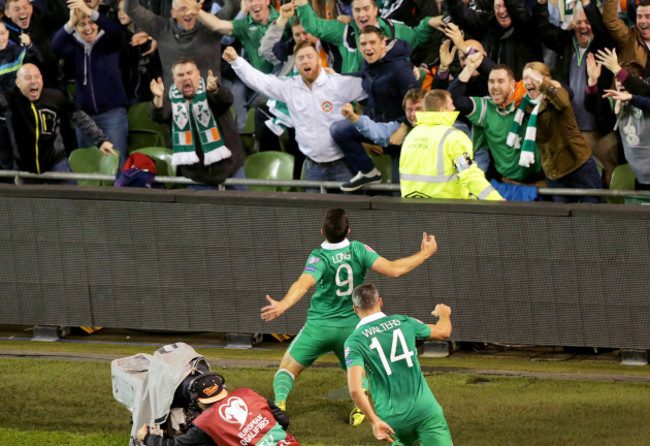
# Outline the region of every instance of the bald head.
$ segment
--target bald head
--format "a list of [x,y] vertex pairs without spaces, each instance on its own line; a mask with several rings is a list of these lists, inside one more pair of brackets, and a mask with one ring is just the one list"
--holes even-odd
[[39,68],[33,64],[29,63],[22,66],[17,73],[16,84],[21,93],[32,102],[36,102],[40,98],[43,88],[43,79]]

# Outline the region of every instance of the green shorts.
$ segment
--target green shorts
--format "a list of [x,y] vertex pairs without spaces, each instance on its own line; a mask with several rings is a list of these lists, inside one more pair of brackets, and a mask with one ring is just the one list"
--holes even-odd
[[429,446],[452,446],[452,441],[448,425],[442,411],[436,411],[428,417],[421,421],[408,426],[398,428],[393,426],[397,439],[405,446],[412,446],[417,444]]
[[305,367],[309,366],[317,359],[321,356],[331,351],[337,356],[341,368],[346,369],[344,354],[344,344],[347,339],[354,331],[357,326],[341,327],[334,327],[312,323],[308,321],[304,326],[288,348],[288,351],[292,358]]

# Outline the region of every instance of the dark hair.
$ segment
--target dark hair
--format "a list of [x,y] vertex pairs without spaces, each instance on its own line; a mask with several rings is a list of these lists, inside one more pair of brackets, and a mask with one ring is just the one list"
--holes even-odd
[[377,304],[379,299],[379,295],[377,290],[375,286],[371,284],[363,284],[356,287],[352,293],[352,297],[353,305],[359,309],[363,311],[367,310]]
[[380,39],[384,39],[385,37],[381,30],[381,29],[376,26],[372,25],[365,25],[359,32],[359,39],[362,35],[369,34],[373,34],[377,35]]
[[638,2],[636,8],[642,7],[645,6],[650,6],[650,0],[641,0],[639,1]]
[[435,89],[426,93],[424,97],[424,111],[441,111],[443,107],[447,104],[449,98],[451,98],[451,94],[446,90],[439,89]]
[[198,68],[198,66],[196,62],[192,59],[187,57],[181,57],[177,59],[172,63],[171,70],[173,71],[176,66],[184,64],[190,63],[194,65]]
[[[634,61],[625,61],[620,63],[621,68],[625,69],[629,74],[637,78],[640,77],[645,77],[645,71],[644,67],[640,64]],[[646,1],[650,2],[650,0]]]
[[405,109],[406,107],[406,102],[409,101],[413,103],[415,103],[421,100],[425,97],[426,91],[419,89],[411,89],[406,92],[406,93],[403,99],[402,104],[402,108]]
[[348,218],[344,209],[338,208],[331,208],[326,211],[324,218],[322,229],[328,242],[333,243],[338,243],[344,240],[348,234],[349,228]]
[[308,46],[313,48],[316,52],[318,55],[318,51],[315,44],[312,42],[308,40],[303,40],[295,45],[293,53],[295,57],[299,51]]
[[302,25],[301,24],[299,17],[296,16],[292,22],[291,25],[292,28]]
[[515,75],[513,70],[509,66],[502,64],[495,64],[490,71],[490,73],[496,70],[505,70],[510,78],[514,80],[515,80]]

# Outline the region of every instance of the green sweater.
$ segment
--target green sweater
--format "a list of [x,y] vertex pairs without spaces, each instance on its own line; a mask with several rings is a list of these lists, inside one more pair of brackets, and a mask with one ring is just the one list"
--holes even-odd
[[[357,49],[359,45],[358,38],[359,30],[354,19],[347,25],[335,20],[328,20],[319,18],[310,5],[306,4],[297,7],[298,16],[305,31],[324,41],[337,46],[342,57],[341,73],[352,73],[360,70],[363,55]],[[417,27],[413,28],[399,22],[394,22],[394,36],[390,24],[378,17],[378,23],[383,34],[390,38],[397,38],[407,41],[413,49],[427,42],[433,34],[434,30],[428,23],[429,18],[424,18]],[[355,42],[355,47],[351,48],[346,39],[348,26],[354,30]]]

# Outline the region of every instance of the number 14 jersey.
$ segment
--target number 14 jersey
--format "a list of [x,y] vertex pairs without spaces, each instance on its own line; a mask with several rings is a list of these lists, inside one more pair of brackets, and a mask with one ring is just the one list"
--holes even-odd
[[428,386],[422,374],[417,355],[416,338],[426,339],[430,336],[431,328],[416,319],[400,315],[387,316],[380,312],[362,319],[354,332],[345,343],[346,367],[363,366],[370,382],[370,390],[377,415],[393,427],[409,425],[419,422],[436,411],[442,410]]

